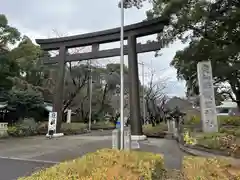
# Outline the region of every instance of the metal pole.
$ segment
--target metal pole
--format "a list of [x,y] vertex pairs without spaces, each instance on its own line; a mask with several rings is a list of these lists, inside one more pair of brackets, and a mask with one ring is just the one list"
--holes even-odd
[[92,115],[92,71],[91,64],[91,60],[89,60],[90,75],[89,84],[89,131],[91,131],[91,127]]
[[124,44],[124,0],[121,0],[121,23],[120,46],[121,51],[120,54],[121,55],[120,60],[120,69],[121,81],[120,98],[120,113],[121,131],[121,145],[120,147],[122,151],[124,148],[124,50],[123,52]]
[[144,84],[145,86],[144,78],[145,80],[144,71],[144,63],[142,63],[142,79],[143,85],[142,90],[143,104],[143,114],[144,124],[145,122],[146,115],[145,102],[145,97]]

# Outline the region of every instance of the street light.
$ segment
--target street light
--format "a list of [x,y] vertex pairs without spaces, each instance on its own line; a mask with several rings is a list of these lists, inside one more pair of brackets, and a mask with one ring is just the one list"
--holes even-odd
[[120,147],[122,151],[124,148],[124,50],[123,52],[124,48],[124,4],[125,0],[121,0],[121,24],[120,41],[120,72],[121,80],[120,85],[121,83],[120,94],[120,114],[121,132],[121,145]]

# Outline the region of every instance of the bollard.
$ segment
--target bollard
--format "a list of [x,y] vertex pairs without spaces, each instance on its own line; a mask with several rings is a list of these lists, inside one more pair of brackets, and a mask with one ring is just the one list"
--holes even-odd
[[124,130],[124,149],[127,150],[131,150],[131,132],[130,127],[125,127]]
[[112,132],[112,148],[115,149],[120,149],[120,129],[114,129]]

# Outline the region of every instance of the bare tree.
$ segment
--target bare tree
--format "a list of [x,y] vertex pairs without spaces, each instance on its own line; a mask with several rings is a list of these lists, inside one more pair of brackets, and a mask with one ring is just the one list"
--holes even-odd
[[154,81],[154,71],[151,71],[151,78],[149,83],[145,90],[146,94],[145,95],[145,99],[147,111],[149,117],[150,123],[151,121],[152,126],[154,126],[160,122],[164,120],[165,113],[164,112],[164,108],[167,98],[167,97],[164,91],[166,87],[166,84],[163,82],[167,80],[160,80]]

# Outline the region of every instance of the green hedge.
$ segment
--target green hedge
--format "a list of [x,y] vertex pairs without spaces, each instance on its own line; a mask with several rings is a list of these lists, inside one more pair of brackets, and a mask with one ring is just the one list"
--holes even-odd
[[[47,133],[48,129],[48,122],[42,122],[38,124],[36,123],[33,125],[28,123],[23,125],[21,123],[13,126],[9,126],[8,129],[8,135],[14,137],[32,136],[35,135],[44,135]],[[88,124],[80,123],[62,123],[61,132],[65,134],[66,135],[71,135],[87,133],[88,131]],[[110,129],[114,129],[115,127],[116,126],[112,123],[99,122],[95,124],[92,124],[92,130],[96,130],[103,129],[103,130]]]

